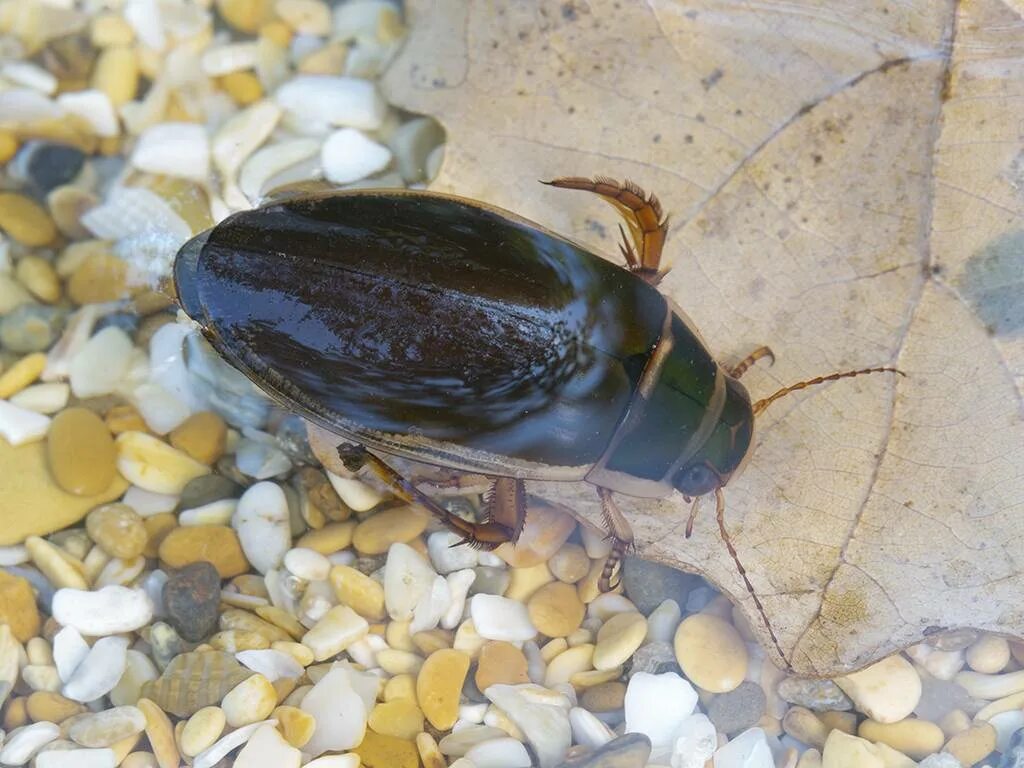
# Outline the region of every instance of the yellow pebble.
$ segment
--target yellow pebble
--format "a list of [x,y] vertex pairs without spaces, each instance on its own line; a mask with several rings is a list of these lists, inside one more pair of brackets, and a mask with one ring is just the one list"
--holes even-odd
[[409,674],[399,674],[389,679],[384,687],[383,698],[385,702],[401,698],[408,698],[415,701],[416,697],[415,686],[415,678]]
[[290,45],[292,37],[292,30],[288,25],[280,21],[272,21],[262,26],[259,31],[261,36],[270,40],[280,47],[286,47]]
[[380,583],[351,567],[338,565],[332,568],[329,574],[329,580],[339,601],[344,605],[348,605],[358,614],[370,621],[382,621],[386,616],[384,590]]
[[941,749],[945,739],[943,732],[938,726],[928,721],[909,718],[895,723],[880,723],[869,719],[861,723],[858,729],[859,736],[870,741],[883,743],[905,754],[914,760],[921,760],[928,755]]
[[432,725],[439,730],[450,729],[457,719],[460,695],[471,661],[469,655],[456,650],[444,649],[435,652],[425,661],[417,678],[417,699],[424,713]]
[[279,628],[283,630],[293,638],[297,640],[301,638],[307,631],[290,613],[274,606],[257,606],[255,612],[259,617]]
[[91,23],[90,32],[90,38],[93,45],[98,48],[104,48],[117,45],[125,46],[131,44],[134,39],[134,32],[130,24],[119,14],[112,12],[105,12],[94,17]]
[[422,667],[424,659],[415,653],[390,649],[384,649],[377,654],[376,660],[381,669],[392,675],[409,674],[416,674]]
[[741,637],[731,624],[713,615],[702,613],[689,616],[679,625],[674,638],[675,655],[683,671],[694,684],[711,692],[720,693],[732,691],[743,681],[747,671],[748,655],[746,647]]
[[57,302],[61,296],[61,284],[53,267],[47,260],[35,255],[26,255],[19,260],[15,268],[15,276],[29,292],[42,302],[52,304]]
[[361,765],[365,768],[419,768],[419,761],[418,754],[415,744],[411,741],[378,734],[367,728],[363,740],[353,751],[359,756]]
[[59,588],[70,588],[84,590],[88,590],[89,586],[81,572],[72,562],[71,557],[49,542],[35,536],[29,536],[24,544],[32,561],[50,583]]
[[92,87],[106,93],[115,107],[119,107],[132,100],[137,93],[139,81],[139,61],[134,49],[124,46],[111,46],[103,50],[97,59],[92,76]]
[[246,106],[259,100],[263,95],[262,84],[252,71],[237,71],[222,76],[219,80],[220,86],[232,99],[238,106]]
[[347,548],[351,542],[356,525],[355,521],[329,523],[320,529],[308,532],[295,543],[295,547],[309,548],[323,555],[329,555]]
[[416,648],[409,633],[409,627],[410,621],[393,621],[387,624],[385,632],[385,638],[389,647],[398,650],[414,652]]
[[447,762],[440,751],[436,740],[428,733],[424,732],[417,735],[415,742],[420,758],[421,763],[423,768],[447,768]]
[[45,367],[47,359],[45,353],[37,352],[25,356],[21,358],[5,372],[0,377],[0,399],[7,399],[36,381]]
[[254,34],[269,16],[271,8],[270,0],[217,0],[216,6],[221,16],[228,25],[241,32],[248,34]]
[[194,713],[183,726],[180,734],[181,752],[188,757],[193,757],[213,744],[220,736],[226,726],[226,718],[222,709],[217,706],[206,706]]
[[56,226],[44,208],[33,200],[17,193],[3,192],[0,196],[0,228],[16,241],[30,247],[44,246],[54,240],[57,234]]
[[0,129],[0,165],[5,164],[14,156],[18,148],[18,142],[16,137],[11,131]]
[[10,700],[4,713],[2,721],[3,728],[8,732],[20,727],[28,724],[30,720],[27,710],[27,701],[26,697],[18,697]]
[[278,720],[278,728],[286,740],[294,747],[301,749],[311,738],[316,728],[316,722],[313,716],[296,707],[290,706],[279,706],[272,712],[271,717]]
[[174,736],[174,730],[166,713],[154,702],[147,698],[143,698],[138,700],[135,706],[141,710],[146,720],[145,731],[151,747],[156,758],[159,768],[178,768],[180,761],[180,757]]
[[377,704],[370,713],[367,725],[379,734],[396,737],[407,740],[413,740],[423,730],[424,722],[424,715],[413,698],[404,697]]
[[0,623],[10,625],[11,630],[17,640],[23,643],[39,634],[41,622],[35,599],[35,594],[31,585],[25,578],[0,571]]

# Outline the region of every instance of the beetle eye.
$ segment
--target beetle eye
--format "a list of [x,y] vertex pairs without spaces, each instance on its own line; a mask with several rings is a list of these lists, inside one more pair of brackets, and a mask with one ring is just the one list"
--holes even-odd
[[674,483],[675,487],[686,496],[695,497],[709,493],[717,488],[722,484],[718,476],[704,464],[695,464],[685,468],[676,475]]

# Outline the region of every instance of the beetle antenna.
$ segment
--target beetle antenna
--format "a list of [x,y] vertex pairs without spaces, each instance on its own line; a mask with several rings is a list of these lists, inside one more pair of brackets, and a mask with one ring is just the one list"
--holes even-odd
[[779,655],[786,665],[790,671],[792,667],[776,635],[765,610],[749,579],[746,570],[742,564],[727,532],[724,521],[725,503],[723,491],[720,487],[715,489],[716,501],[716,516],[721,536],[732,559],[754,603]]
[[906,377],[905,373],[893,367],[876,367],[835,373],[807,380],[782,388],[766,398],[756,401],[752,408],[755,416],[762,412],[775,401],[793,392],[824,383],[846,378],[851,378],[862,375],[885,372],[891,372]]

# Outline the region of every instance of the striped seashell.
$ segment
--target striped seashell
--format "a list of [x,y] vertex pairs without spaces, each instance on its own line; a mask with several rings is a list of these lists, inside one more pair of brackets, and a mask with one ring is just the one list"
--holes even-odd
[[146,683],[143,689],[143,696],[154,701],[165,711],[179,717],[189,717],[203,707],[218,704],[229,691],[254,673],[240,665],[231,654],[219,651],[183,653],[174,658],[157,680]]

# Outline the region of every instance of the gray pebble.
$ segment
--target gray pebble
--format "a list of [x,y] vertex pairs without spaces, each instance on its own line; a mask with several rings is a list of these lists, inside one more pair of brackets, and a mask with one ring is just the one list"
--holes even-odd
[[13,177],[29,184],[33,191],[42,196],[54,189],[71,181],[80,173],[85,160],[85,155],[81,150],[69,145],[40,141],[30,141],[23,146],[11,163],[9,169]]
[[626,595],[646,617],[665,599],[673,599],[680,605],[685,605],[690,590],[704,583],[700,578],[692,574],[685,573],[674,568],[633,557],[628,557],[624,559],[622,580]]
[[108,327],[116,327],[123,331],[130,337],[134,337],[139,328],[140,320],[139,316],[133,313],[123,312],[114,312],[99,319],[94,327],[92,335],[96,334]]
[[707,715],[718,731],[730,736],[755,725],[764,714],[766,707],[766,697],[760,686],[750,681],[744,681],[735,690],[714,696],[707,708]]
[[802,706],[813,711],[824,711],[831,710],[846,711],[853,708],[853,703],[839,687],[833,681],[793,677],[783,678],[778,687],[777,692],[782,699],[790,703]]
[[629,677],[637,673],[642,672],[653,674],[659,674],[670,672],[682,675],[674,650],[673,646],[666,642],[654,641],[641,646],[633,655],[628,672]]
[[54,343],[63,327],[65,316],[62,310],[52,307],[35,304],[22,304],[0,319],[0,345],[10,351],[21,353],[45,351]]
[[1009,746],[996,767],[997,768],[1024,768],[1024,728],[1017,730],[1012,736],[1010,740]]
[[241,497],[242,488],[230,479],[222,475],[216,474],[210,474],[195,479],[187,483],[182,493],[178,507],[183,510],[190,509],[224,499]]
[[163,671],[173,659],[185,650],[183,640],[175,629],[167,623],[161,621],[151,625],[148,632],[148,641],[151,647],[152,657],[158,668]]
[[919,768],[963,768],[961,762],[951,754],[944,752],[930,755],[926,757],[918,764]]
[[218,622],[221,585],[219,574],[210,562],[200,561],[170,572],[162,594],[169,622],[185,640],[199,642],[214,630]]
[[645,768],[651,752],[651,743],[646,735],[635,733],[631,733],[616,738],[597,749],[576,757],[571,758],[560,764],[557,768]]
[[950,712],[956,709],[972,711],[973,699],[964,688],[955,682],[941,680],[922,674],[922,694],[913,711],[919,718],[933,722],[938,722]]
[[468,595],[483,594],[503,595],[508,588],[511,576],[507,569],[491,566],[477,566],[474,570],[476,574],[476,578],[470,587]]

